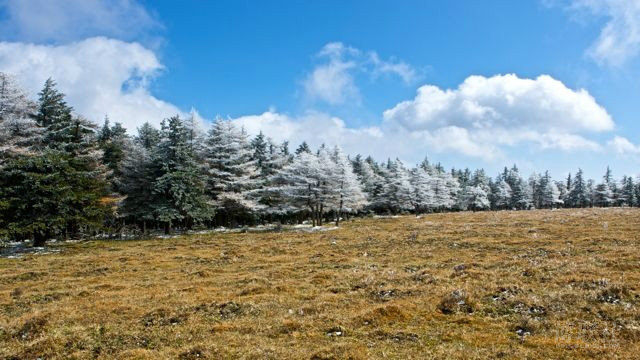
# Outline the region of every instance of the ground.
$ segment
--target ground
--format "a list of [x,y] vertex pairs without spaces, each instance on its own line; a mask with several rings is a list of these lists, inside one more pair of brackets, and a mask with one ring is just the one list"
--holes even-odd
[[582,210],[474,212],[359,219],[342,224],[340,229],[313,233],[289,232],[210,234],[141,241],[95,241],[59,246],[60,253],[26,255],[17,259],[0,259],[0,359],[110,358],[246,359],[489,358],[637,358],[640,348],[640,209],[586,209]]

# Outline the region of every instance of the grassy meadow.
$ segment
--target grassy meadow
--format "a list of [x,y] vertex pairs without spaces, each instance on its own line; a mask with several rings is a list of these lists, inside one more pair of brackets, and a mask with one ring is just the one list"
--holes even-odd
[[315,232],[215,233],[140,241],[91,241],[72,244],[51,244],[60,252],[0,259],[0,358],[7,359],[317,359],[532,358],[638,358],[640,346],[640,209],[609,209],[537,211],[470,212],[359,219],[343,223],[340,228]]

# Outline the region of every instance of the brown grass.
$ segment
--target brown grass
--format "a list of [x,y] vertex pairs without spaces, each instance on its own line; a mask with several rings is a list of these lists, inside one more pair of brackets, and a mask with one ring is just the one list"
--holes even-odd
[[458,213],[384,219],[361,219],[347,223],[339,230],[317,233],[212,234],[151,241],[90,242],[61,246],[62,253],[30,256],[20,259],[0,259],[0,358],[31,359],[39,358],[204,359],[237,358],[251,359],[482,358],[636,358],[640,351],[640,209],[591,209],[551,211]]

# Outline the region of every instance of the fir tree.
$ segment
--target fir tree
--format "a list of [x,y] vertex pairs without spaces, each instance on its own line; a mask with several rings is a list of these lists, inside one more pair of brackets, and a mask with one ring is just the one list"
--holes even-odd
[[179,223],[189,230],[195,224],[210,218],[212,214],[205,195],[205,179],[196,160],[196,156],[190,142],[190,133],[188,128],[177,115],[163,122],[162,139],[153,155],[153,162],[160,165],[160,175],[154,180],[153,189],[155,195],[154,208],[155,219],[165,224],[165,232],[170,234],[173,224]]
[[577,207],[585,207],[589,206],[589,198],[586,190],[586,183],[583,177],[583,173],[581,169],[579,169],[574,178],[572,182],[568,181],[572,186],[567,196],[567,201],[570,206]]

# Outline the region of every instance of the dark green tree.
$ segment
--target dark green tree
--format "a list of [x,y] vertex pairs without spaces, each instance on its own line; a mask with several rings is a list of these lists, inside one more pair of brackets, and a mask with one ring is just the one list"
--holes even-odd
[[205,178],[196,160],[196,156],[190,143],[190,131],[177,115],[163,122],[162,138],[152,157],[152,163],[160,165],[159,176],[154,180],[153,187],[154,198],[152,202],[154,207],[154,214],[156,219],[165,224],[165,232],[170,234],[173,224],[179,224],[188,229],[195,224],[208,219],[213,215],[205,194]]

